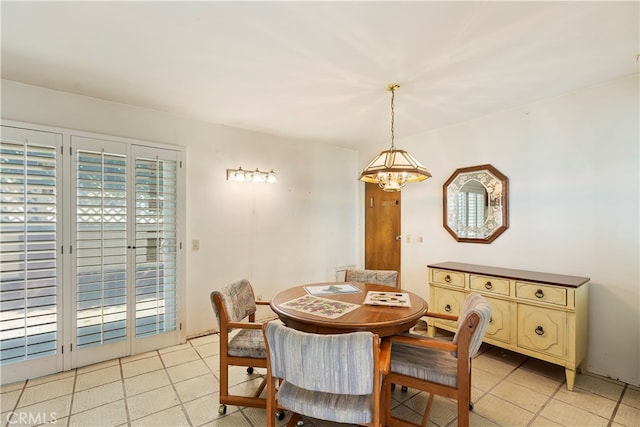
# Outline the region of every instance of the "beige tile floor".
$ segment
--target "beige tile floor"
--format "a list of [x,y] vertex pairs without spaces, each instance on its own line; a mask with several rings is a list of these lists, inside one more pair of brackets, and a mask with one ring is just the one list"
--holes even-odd
[[[264,409],[229,407],[225,416],[218,415],[219,336],[215,334],[189,340],[186,344],[131,357],[122,358],[54,375],[1,386],[2,425],[6,427],[42,424],[64,426],[262,426],[266,425]],[[472,426],[640,426],[640,388],[589,374],[578,374],[574,391],[566,391],[564,372],[560,367],[490,346],[483,346],[482,352],[473,362],[473,398],[475,408],[471,415]],[[419,421],[426,400],[425,395],[411,390],[402,394],[398,386],[393,394],[393,412],[401,417]],[[430,418],[431,426],[456,426],[455,401],[437,397]],[[251,390],[258,386],[264,371],[248,375],[243,368],[233,368],[230,376],[234,391],[238,393]],[[307,419],[305,426],[330,426],[336,424]]]

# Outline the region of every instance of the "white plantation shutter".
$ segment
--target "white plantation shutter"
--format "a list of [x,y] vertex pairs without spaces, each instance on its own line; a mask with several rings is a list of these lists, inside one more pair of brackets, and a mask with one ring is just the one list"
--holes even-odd
[[77,330],[77,345],[79,349],[96,345],[125,340],[127,333],[126,323],[127,315],[127,233],[127,169],[126,156],[122,154],[78,149],[76,153],[76,226]]
[[177,187],[177,160],[168,159],[137,157],[135,175],[136,223],[135,235],[136,243],[135,281],[136,303],[136,338],[177,330],[177,325]]
[[[58,136],[41,132],[21,133],[34,138],[25,138],[21,142],[5,140],[5,136],[11,134],[15,129],[3,127],[3,135],[0,147],[0,237],[2,248],[0,259],[0,363],[4,364],[56,354],[58,335],[57,329],[58,303],[57,243],[58,221],[57,202],[57,177],[56,172]],[[41,143],[48,140],[52,143]]]

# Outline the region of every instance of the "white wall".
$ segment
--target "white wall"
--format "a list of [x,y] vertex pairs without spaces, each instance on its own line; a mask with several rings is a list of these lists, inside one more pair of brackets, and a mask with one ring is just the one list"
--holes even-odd
[[[242,278],[250,279],[257,293],[268,299],[278,291],[296,284],[335,280],[335,267],[356,263],[358,239],[357,152],[337,147],[282,138],[189,120],[167,114],[2,80],[2,119],[12,120],[177,145],[186,147],[187,197],[187,234],[185,242],[187,277],[186,325],[188,337],[218,329],[209,301],[210,291]],[[246,168],[275,169],[279,183],[274,185],[226,182],[226,168]],[[200,250],[192,250],[191,241],[200,240]]]
[[[429,169],[434,177],[422,183],[407,186],[402,195],[402,235],[412,235],[411,243],[403,243],[403,287],[428,297],[427,263],[453,261],[590,277],[589,337],[587,370],[640,385],[640,305],[639,120],[640,116],[638,74],[628,77],[416,136],[397,140],[396,146],[409,151]],[[456,168],[490,163],[509,178],[509,207],[510,227],[490,245],[455,242],[442,225],[442,186]],[[373,152],[361,152],[361,162],[373,156]],[[416,243],[418,235],[423,237],[424,243]]]
[[[410,185],[402,192],[403,234],[424,238],[423,244],[414,239],[403,245],[403,287],[428,297],[427,264],[447,260],[591,277],[589,351],[587,370],[640,385],[640,361],[639,136],[638,75],[597,86],[406,139],[397,139],[397,146],[408,150],[426,165],[434,177],[422,183]],[[333,267],[358,263],[361,257],[362,233],[358,202],[363,200],[362,185],[356,182],[358,157],[354,151],[318,144],[312,144],[202,123],[144,110],[2,80],[2,118],[187,146],[187,335],[191,336],[216,328],[208,300],[209,290],[246,276],[265,299],[292,284],[333,279]],[[510,183],[510,228],[490,245],[458,243],[442,227],[442,185],[456,168],[489,163],[508,176]],[[272,186],[225,182],[224,169],[241,165],[246,168],[276,169],[280,183]],[[361,151],[360,167],[384,147]],[[190,241],[200,239],[200,251],[191,250]]]

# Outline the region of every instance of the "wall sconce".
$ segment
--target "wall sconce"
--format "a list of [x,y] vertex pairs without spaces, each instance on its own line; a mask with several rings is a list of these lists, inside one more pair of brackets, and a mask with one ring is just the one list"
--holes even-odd
[[277,181],[275,173],[272,168],[269,172],[263,172],[256,168],[255,171],[245,171],[240,167],[237,169],[227,169],[227,180],[230,181],[245,182],[264,183],[268,183],[272,184],[277,183]]

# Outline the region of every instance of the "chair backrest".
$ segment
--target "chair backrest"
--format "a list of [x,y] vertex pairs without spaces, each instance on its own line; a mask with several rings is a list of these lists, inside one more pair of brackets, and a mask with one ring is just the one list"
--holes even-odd
[[380,284],[391,286],[397,286],[398,282],[398,272],[394,270],[379,270],[357,269],[349,269],[345,271],[345,282],[369,283]]
[[364,395],[374,393],[374,346],[378,341],[378,336],[370,332],[359,332],[331,335],[321,335],[303,332],[292,329],[275,322],[271,322],[264,328],[270,359],[270,367],[273,376],[283,379],[300,388],[308,390],[337,394],[356,395]]
[[461,329],[465,324],[469,316],[475,313],[479,317],[479,321],[471,337],[469,345],[469,357],[474,358],[480,347],[491,317],[491,308],[486,299],[477,293],[470,293],[467,297],[460,312],[457,323],[457,330],[452,342],[456,344],[461,333]]
[[[226,321],[238,322],[255,313],[256,309],[255,297],[252,286],[248,280],[243,279],[227,285],[220,290],[211,292],[211,303],[219,325],[221,327],[221,315],[220,311],[224,309],[225,313],[224,317]],[[216,307],[216,295],[222,303],[222,307]]]

